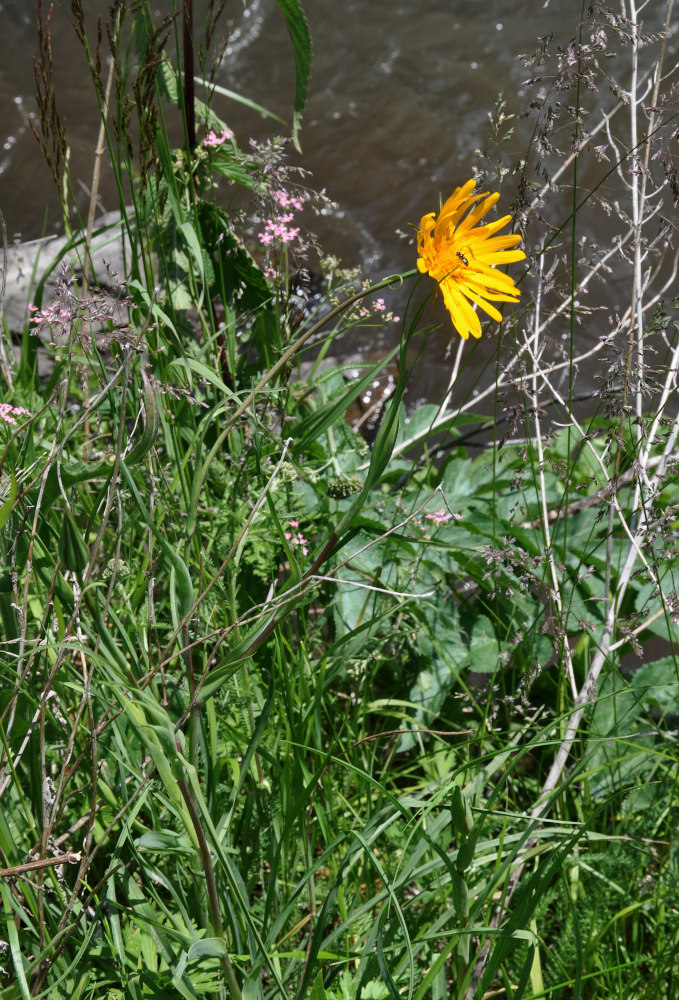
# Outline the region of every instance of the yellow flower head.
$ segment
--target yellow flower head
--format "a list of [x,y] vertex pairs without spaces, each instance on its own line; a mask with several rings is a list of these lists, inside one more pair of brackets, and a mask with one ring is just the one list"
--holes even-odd
[[519,293],[511,277],[494,267],[525,259],[525,254],[520,250],[508,250],[522,239],[519,234],[495,236],[512,218],[508,215],[484,226],[476,225],[498,200],[500,194],[474,193],[475,183],[473,179],[455,190],[443,206],[437,219],[433,212],[423,217],[417,235],[419,257],[417,263],[420,272],[429,274],[439,285],[454,325],[463,338],[467,339],[470,332],[476,339],[482,335],[479,318],[471,303],[475,303],[498,323],[503,317],[490,301],[518,302]]

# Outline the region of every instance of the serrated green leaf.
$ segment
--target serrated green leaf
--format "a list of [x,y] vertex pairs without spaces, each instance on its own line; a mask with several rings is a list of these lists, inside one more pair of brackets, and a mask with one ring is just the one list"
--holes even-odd
[[317,976],[311,988],[309,995],[309,1000],[327,1000],[327,996],[323,984],[322,973],[319,971]]

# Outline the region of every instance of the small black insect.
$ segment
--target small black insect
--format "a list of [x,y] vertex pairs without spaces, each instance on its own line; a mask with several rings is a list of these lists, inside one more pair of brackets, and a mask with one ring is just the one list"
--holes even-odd
[[467,258],[462,252],[458,251],[455,253],[465,266],[469,266],[469,262]]

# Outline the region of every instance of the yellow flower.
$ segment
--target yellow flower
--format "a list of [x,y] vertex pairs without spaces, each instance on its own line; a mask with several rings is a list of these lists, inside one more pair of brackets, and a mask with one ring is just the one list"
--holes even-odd
[[467,339],[470,332],[476,339],[481,336],[480,319],[470,303],[474,303],[499,322],[503,317],[490,301],[518,302],[519,292],[509,276],[495,267],[524,259],[526,255],[520,250],[507,250],[522,239],[519,234],[495,236],[512,218],[508,215],[483,226],[476,225],[498,200],[500,194],[474,193],[475,183],[473,179],[455,190],[443,206],[437,219],[433,212],[423,217],[417,235],[419,257],[417,263],[420,272],[429,274],[439,285],[454,325],[463,338]]

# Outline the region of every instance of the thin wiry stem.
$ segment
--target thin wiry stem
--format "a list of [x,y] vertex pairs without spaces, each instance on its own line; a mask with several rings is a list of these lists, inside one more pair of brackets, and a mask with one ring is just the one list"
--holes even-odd
[[[538,371],[539,351],[536,346],[532,354],[535,363],[530,378],[531,387],[530,396],[535,432],[535,445],[537,453],[537,466],[541,507],[541,524],[543,535],[545,557],[548,565],[551,581],[550,600],[553,604],[556,612],[555,617],[562,632],[561,650],[563,655],[565,671],[573,697],[577,696],[577,687],[574,674],[571,652],[565,627],[566,622],[560,582],[552,543],[545,476],[545,455],[543,445],[538,388]],[[542,256],[539,261],[538,278],[538,286],[535,299],[535,316],[534,327],[536,331],[540,329],[540,312],[542,297]]]

